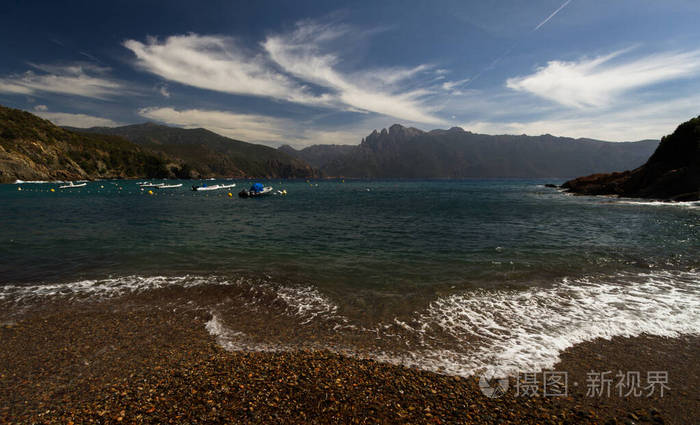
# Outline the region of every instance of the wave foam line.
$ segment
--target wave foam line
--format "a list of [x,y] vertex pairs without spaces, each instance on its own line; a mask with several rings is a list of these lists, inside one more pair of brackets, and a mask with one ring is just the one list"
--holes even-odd
[[[430,343],[424,348],[400,356],[378,353],[378,359],[443,373],[466,376],[481,373],[511,374],[517,371],[533,372],[552,368],[559,360],[559,355],[565,350],[577,344],[599,338],[634,337],[644,334],[669,337],[677,337],[684,334],[700,335],[700,275],[695,272],[680,273],[659,272],[634,275],[618,275],[607,282],[593,281],[589,278],[571,280],[565,279],[554,288],[532,288],[522,291],[493,291],[479,290],[436,299],[412,326],[414,331],[425,335],[424,341],[429,341],[436,330],[442,331],[458,342],[464,342],[464,347],[431,347]],[[468,341],[479,341],[475,345]]]

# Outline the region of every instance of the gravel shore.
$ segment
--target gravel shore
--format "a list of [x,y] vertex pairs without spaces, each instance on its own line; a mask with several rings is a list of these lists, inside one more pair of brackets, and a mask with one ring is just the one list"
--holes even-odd
[[[566,350],[555,370],[568,372],[568,395],[564,397],[516,396],[515,381],[501,398],[488,398],[480,391],[477,378],[453,377],[320,351],[230,353],[222,350],[205,330],[207,315],[159,310],[91,310],[46,312],[0,327],[0,423],[146,423],[150,424],[251,423],[349,424],[354,423],[462,423],[466,424],[521,423],[654,423],[693,424],[700,416],[699,373],[700,337],[664,338],[655,337],[617,338],[610,341],[597,340]],[[586,388],[587,373],[608,371],[640,371],[645,379],[647,371],[668,371],[668,389],[663,396],[589,397]]]

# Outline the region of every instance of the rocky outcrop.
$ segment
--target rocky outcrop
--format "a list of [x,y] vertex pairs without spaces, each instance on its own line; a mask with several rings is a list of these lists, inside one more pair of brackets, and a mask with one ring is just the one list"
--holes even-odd
[[565,182],[561,187],[572,193],[586,195],[610,195],[661,200],[684,201],[695,201],[700,200],[700,116],[682,124],[670,135],[664,137],[658,147],[645,164],[633,170],[606,174],[596,174],[578,178]]

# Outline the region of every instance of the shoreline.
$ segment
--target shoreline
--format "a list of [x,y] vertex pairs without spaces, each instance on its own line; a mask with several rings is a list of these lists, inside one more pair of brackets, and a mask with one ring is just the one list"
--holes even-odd
[[516,397],[514,380],[503,397],[490,399],[481,392],[476,377],[460,378],[321,351],[263,352],[226,352],[204,328],[209,317],[205,312],[171,311],[167,307],[131,309],[115,306],[70,311],[44,312],[0,328],[0,339],[5,344],[0,356],[0,423],[164,423],[172,419],[174,423],[422,423],[626,423],[690,423],[700,415],[700,402],[697,395],[700,367],[695,360],[700,354],[700,336],[669,338],[645,336],[590,341],[565,350],[554,370],[568,372],[570,382],[585,382],[588,371],[667,371],[670,390],[662,397],[586,397],[586,385],[569,386],[568,397]]

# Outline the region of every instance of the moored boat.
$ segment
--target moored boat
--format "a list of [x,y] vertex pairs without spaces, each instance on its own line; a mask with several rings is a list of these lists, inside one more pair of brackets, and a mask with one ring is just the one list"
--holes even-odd
[[197,186],[193,185],[192,188],[193,191],[209,191],[223,189],[231,188],[236,186],[236,184],[235,183],[227,185],[215,185],[209,186],[205,183],[201,185],[203,186]]
[[71,181],[69,184],[61,186],[59,186],[60,189],[77,188],[84,187],[88,184],[87,183],[83,183],[75,184]]
[[240,198],[257,197],[266,195],[272,193],[273,188],[268,186],[264,186],[260,183],[254,183],[248,190],[244,189],[238,194]]

